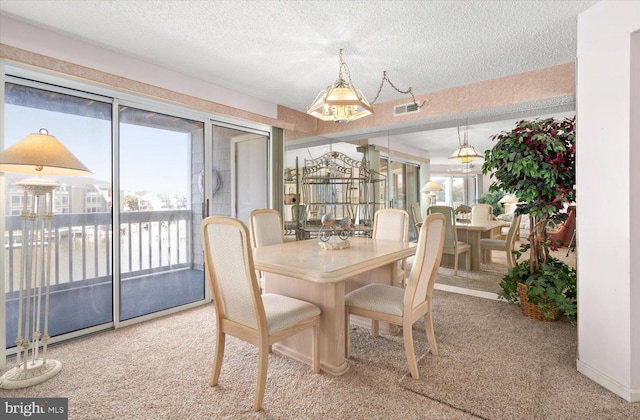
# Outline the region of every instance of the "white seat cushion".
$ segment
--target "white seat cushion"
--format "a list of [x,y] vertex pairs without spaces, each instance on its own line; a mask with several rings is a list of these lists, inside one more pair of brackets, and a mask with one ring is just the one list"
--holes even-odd
[[276,294],[261,294],[265,311],[270,335],[271,334],[285,329],[306,319],[320,314],[320,309],[316,306],[310,303],[289,297]]
[[405,289],[383,284],[373,283],[357,289],[349,293],[345,297],[345,305],[388,314],[398,316],[402,316],[403,312],[403,302]]

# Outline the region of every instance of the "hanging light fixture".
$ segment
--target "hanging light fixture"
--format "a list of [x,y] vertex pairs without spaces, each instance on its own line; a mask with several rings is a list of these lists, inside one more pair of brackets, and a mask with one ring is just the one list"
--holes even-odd
[[452,153],[449,158],[451,160],[455,160],[464,163],[468,163],[481,157],[480,155],[474,147],[469,145],[468,140],[468,125],[465,129],[464,138],[463,142],[460,136],[460,128],[458,125],[458,132],[459,148]]
[[[424,101],[420,104],[417,103],[410,87],[406,92],[398,89],[389,79],[385,71],[377,94],[373,102],[369,103],[360,90],[356,88],[353,84],[349,67],[343,59],[342,54],[343,50],[340,49],[340,59],[338,80],[324,90],[320,91],[313,103],[308,107],[307,114],[311,115],[323,121],[331,121],[341,123],[346,123],[370,115],[374,112],[373,105],[377,99],[386,80],[397,92],[405,94],[410,94],[413,100],[414,105],[419,109],[428,101]],[[348,79],[346,81],[343,76],[343,69]]]

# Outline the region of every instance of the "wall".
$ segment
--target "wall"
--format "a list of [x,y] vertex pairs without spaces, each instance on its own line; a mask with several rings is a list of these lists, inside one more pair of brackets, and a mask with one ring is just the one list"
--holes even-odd
[[[613,392],[628,400],[640,402],[640,266],[638,262],[640,199],[640,173],[631,162],[640,139],[637,116],[632,124],[632,115],[639,115],[640,96],[637,87],[639,74],[638,67],[639,45],[635,34],[635,71],[631,70],[631,32],[640,30],[640,2],[608,1],[598,3],[580,15],[578,21],[577,91],[577,134],[579,141],[577,156],[578,215],[577,219],[578,275],[578,370]],[[615,213],[607,212],[602,204],[609,197],[616,197]],[[632,82],[636,86],[632,96],[630,87]],[[593,162],[598,162],[598,170],[594,170]]]
[[11,45],[26,50],[41,54],[50,55],[62,60],[100,70],[133,80],[144,80],[148,83],[233,107],[242,109],[272,118],[276,117],[277,108],[276,104],[265,102],[237,92],[218,86],[212,85],[170,70],[159,68],[149,63],[102,48],[69,38],[63,36],[53,32],[11,19],[5,16],[0,16],[1,35],[2,43]]

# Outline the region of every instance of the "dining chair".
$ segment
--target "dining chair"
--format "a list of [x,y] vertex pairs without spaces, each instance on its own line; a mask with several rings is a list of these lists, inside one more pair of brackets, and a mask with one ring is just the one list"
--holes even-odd
[[[409,238],[409,214],[405,210],[389,208],[379,209],[374,215],[374,221],[372,235],[372,239],[390,240],[404,242],[408,242]],[[397,281],[398,285],[403,286],[405,282],[406,270],[406,259],[403,259],[400,263],[398,270]]]
[[480,238],[480,245],[483,261],[484,263],[484,251],[493,251],[493,250],[506,252],[507,262],[509,267],[515,267],[516,263],[516,258],[513,252],[515,242],[520,226],[521,215],[514,215],[507,233],[506,239],[502,240],[503,239]]
[[256,412],[261,410],[266,383],[268,360],[271,345],[285,338],[310,328],[312,329],[312,371],[318,373],[320,368],[319,355],[319,329],[320,309],[313,304],[289,297],[276,294],[261,294],[255,273],[252,250],[249,241],[249,233],[245,224],[240,220],[228,217],[211,216],[202,221],[202,236],[203,240],[206,272],[214,300],[216,329],[216,344],[212,375],[210,382],[211,387],[218,385],[224,352],[226,333],[259,347],[258,376],[253,408]]
[[473,224],[485,224],[493,218],[493,207],[489,204],[480,203],[472,205],[471,210],[471,220]]
[[[251,245],[253,249],[263,246],[276,244],[280,244],[284,242],[284,235],[282,218],[278,210],[263,208],[261,209],[256,209],[251,212],[249,217]],[[257,273],[261,290],[264,290],[264,278],[262,273],[258,272]]]
[[372,319],[374,323],[372,330],[374,336],[378,336],[378,325],[380,321],[402,326],[405,353],[412,378],[419,379],[419,373],[415,356],[412,325],[424,316],[424,324],[427,338],[432,354],[438,357],[438,350],[433,327],[432,314],[432,294],[443,251],[446,222],[444,215],[440,214],[433,214],[426,217],[419,234],[414,263],[409,276],[409,280],[405,290],[387,284],[373,283],[352,291],[345,296],[346,327],[345,332],[345,354],[348,358],[350,354],[350,315],[358,315]]
[[284,243],[284,235],[282,218],[278,210],[263,208],[261,209],[256,209],[251,212],[249,218],[250,222],[251,244],[253,248],[270,245]]
[[457,234],[455,212],[453,208],[449,206],[431,206],[427,208],[427,215],[437,213],[444,214],[446,222],[443,254],[454,255],[454,274],[457,276],[459,255],[466,253],[466,269],[470,270],[470,262],[471,246],[469,243],[458,241]]
[[413,218],[415,230],[416,230],[416,235],[420,230],[421,226],[423,222],[422,214],[421,213],[420,204],[416,202],[416,203],[411,204],[410,209],[412,218]]

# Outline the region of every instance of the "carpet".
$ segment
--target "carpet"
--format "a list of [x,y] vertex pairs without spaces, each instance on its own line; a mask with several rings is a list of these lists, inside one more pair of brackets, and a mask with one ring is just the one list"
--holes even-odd
[[413,380],[408,373],[399,382],[403,388],[467,413],[486,419],[524,418],[531,419],[635,419],[640,418],[640,403],[631,404],[609,392],[576,371],[576,327],[565,321],[543,322],[524,317],[516,305],[467,296],[458,296],[454,299],[445,298],[442,292],[434,297],[434,325],[440,354],[437,358],[427,353],[419,361],[420,380]]

